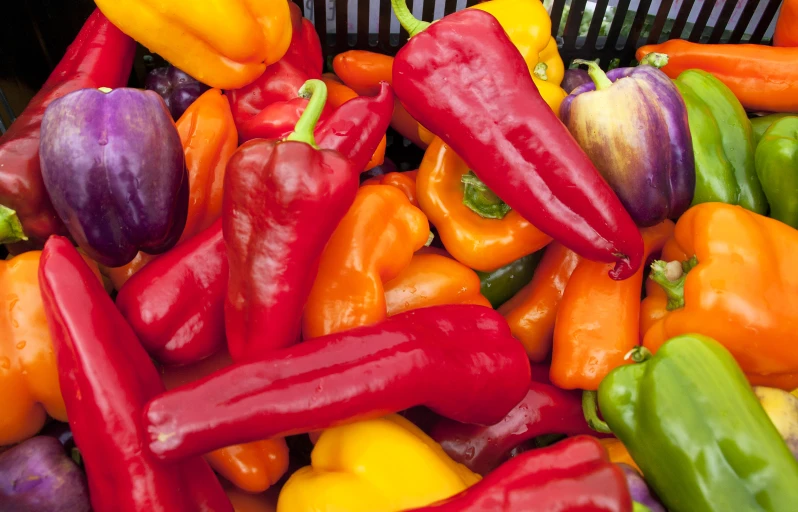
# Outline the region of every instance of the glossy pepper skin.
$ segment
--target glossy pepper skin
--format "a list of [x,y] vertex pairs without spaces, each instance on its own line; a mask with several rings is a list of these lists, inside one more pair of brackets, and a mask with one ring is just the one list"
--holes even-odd
[[223,211],[223,230],[230,270],[227,296],[225,300],[225,320],[228,348],[234,360],[257,359],[271,350],[288,346],[298,342],[303,311],[314,283],[322,251],[356,196],[358,181],[357,174],[345,157],[333,150],[319,150],[314,140],[313,129],[326,99],[326,89],[322,81],[314,80],[300,92],[307,91],[313,96],[295,131],[284,141],[253,140],[241,146],[229,161],[225,177]]
[[291,43],[282,59],[302,69],[310,78],[317,79],[321,78],[324,62],[320,40],[315,28],[311,21],[303,17],[302,8],[293,2],[289,2],[289,6],[291,25]]
[[490,273],[476,272],[480,279],[482,293],[490,302],[492,307],[497,308],[506,302],[521,290],[533,277],[543,252],[539,251],[520,258]]
[[166,466],[141,448],[147,431],[139,419],[144,402],[164,389],[156,370],[133,333],[83,259],[64,237],[52,237],[44,247],[39,272],[40,287],[58,363],[59,378],[74,439],[86,464],[92,508],[96,512],[138,512],[143,510],[165,512],[206,510],[231,512],[232,508],[212,471],[200,458],[190,458]]
[[381,185],[390,185],[400,190],[405,194],[412,205],[418,207],[416,181],[417,171],[406,171],[404,172],[391,172],[370,178],[363,182],[360,186]]
[[210,88],[174,66],[170,65],[165,67],[156,68],[149,72],[145,80],[145,89],[154,91],[163,98],[172,117],[175,121],[179,119],[190,105]]
[[450,459],[442,449],[420,429],[398,414],[362,421],[332,428],[324,431],[316,443],[311,454],[311,465],[300,469],[291,476],[279,494],[277,512],[319,512],[341,510],[352,512],[383,512],[398,511],[435,502],[457,494],[479,481],[480,477]]
[[381,321],[388,317],[384,284],[399,275],[411,262],[413,253],[425,245],[430,234],[428,220],[419,209],[413,206],[400,190],[385,184],[360,188],[351,207],[335,229],[322,253],[318,273],[306,302],[302,319],[302,332],[305,339],[314,338]]
[[489,308],[473,305],[448,305],[423,308],[396,315],[379,323],[306,341],[296,346],[271,352],[258,361],[234,365],[195,383],[170,391],[151,401],[143,417],[144,426],[150,433],[149,451],[163,459],[177,459],[232,444],[329,428],[352,420],[378,417],[417,405],[424,405],[441,415],[463,422],[489,424],[499,421],[526,393],[530,377],[529,364],[522,348],[510,335],[503,318]]
[[798,464],[758,401],[731,354],[715,341],[704,336],[692,334],[672,338],[652,357],[639,348],[631,357],[638,363],[617,368],[599,386],[599,404],[603,418],[628,449],[667,509],[674,512],[688,511],[741,510],[773,511],[790,510],[798,498]]
[[606,452],[597,439],[587,436],[577,436],[559,442],[549,447],[526,452],[508,461],[476,484],[460,494],[440,503],[412,510],[412,512],[507,512],[524,511],[531,512],[572,511],[601,512],[632,512],[632,502],[623,472],[619,467],[609,462]]
[[685,101],[695,157],[696,177],[696,186],[693,204],[709,202],[723,202],[729,204],[738,204],[754,212],[763,214],[767,212],[768,205],[755,171],[754,148],[751,125],[742,106],[729,88],[709,73],[699,70],[689,70],[680,74],[675,83]]
[[773,45],[780,47],[798,47],[798,3],[794,0],[783,0],[773,35]]
[[220,3],[212,0],[201,0],[188,3],[177,0],[160,1],[148,0],[99,0],[96,5],[116,26],[146,47],[199,81],[216,88],[229,89],[244,86],[256,79],[267,66],[281,59],[286,52],[291,41],[291,24],[288,4],[283,0],[233,0]]
[[798,228],[798,117],[789,117],[777,121],[767,130],[756,148],[755,156],[756,172],[770,207],[770,217],[781,221],[794,228]]
[[[469,9],[449,15],[420,32],[424,24],[414,19],[405,5],[393,0],[399,19],[413,36],[397,54],[393,69],[393,82],[397,95],[410,113],[454,150],[486,185],[512,208],[542,231],[585,257],[604,262],[617,262],[611,276],[616,279],[629,278],[641,265],[642,241],[631,218],[585,154],[542,99],[526,70],[525,63],[495,18],[488,13]],[[475,55],[475,46],[484,49]]]
[[594,433],[588,426],[583,415],[581,393],[563,390],[549,384],[532,381],[526,396],[500,421],[490,426],[468,425],[443,418],[433,426],[429,435],[441,445],[447,454],[473,471],[484,476],[494,470],[509,458],[512,449],[537,437],[550,434],[581,435],[593,435]]
[[692,143],[685,103],[672,81],[661,71],[652,66],[617,68],[604,73],[595,62],[577,61],[588,64],[593,81],[572,91],[562,104],[560,113],[562,121],[611,186],[637,225],[645,227],[654,225],[668,218],[677,218],[690,206],[695,188],[695,168]]
[[681,334],[698,333],[711,337],[723,345],[735,356],[743,370],[755,384],[791,389],[798,387],[798,357],[786,341],[793,339],[798,325],[798,273],[794,270],[793,256],[798,250],[798,232],[782,223],[731,205],[714,203],[695,206],[686,212],[676,225],[673,238],[663,248],[661,260],[686,262],[695,256],[697,263],[691,270],[671,283],[664,275],[658,282],[666,284],[671,291],[668,295],[660,285],[649,287],[649,294],[643,302],[644,309],[662,312],[660,319],[652,319],[643,339],[644,346],[655,353],[668,339]]
[[151,91],[124,88],[106,92],[90,88],[77,91],[55,101],[48,108],[41,125],[40,163],[45,186],[56,210],[79,245],[92,259],[106,266],[121,266],[131,261],[139,250],[154,254],[162,253],[174,246],[183,230],[187,213],[189,187],[179,135],[161,97]]
[[755,148],[758,144],[765,133],[770,126],[777,121],[785,117],[795,116],[793,113],[775,113],[777,114],[772,114],[754,117],[750,118],[752,128],[753,140],[753,144]]
[[71,92],[84,88],[108,87],[113,88],[122,87],[127,84],[132,66],[136,46],[136,42],[111,24],[99,10],[95,9],[42,87],[0,139],[0,205],[13,209],[21,222],[25,234],[35,245],[43,244],[49,235],[67,233],[65,228],[55,212],[45,189],[41,174],[39,158],[40,126],[46,109],[51,102]]

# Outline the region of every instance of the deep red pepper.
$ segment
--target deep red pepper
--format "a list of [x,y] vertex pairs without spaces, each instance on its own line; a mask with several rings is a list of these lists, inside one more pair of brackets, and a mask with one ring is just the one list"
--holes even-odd
[[624,474],[620,467],[610,462],[607,453],[598,440],[587,436],[577,436],[559,442],[548,447],[523,453],[505,463],[472,487],[449,499],[434,505],[415,509],[410,512],[631,512],[633,505]]
[[40,90],[31,100],[23,112],[12,124],[0,140],[0,204],[15,210],[26,235],[34,245],[43,244],[49,235],[67,233],[65,228],[53,208],[42,181],[39,159],[39,130],[45,110],[52,101],[78,89],[103,87],[116,88],[125,86],[129,78],[136,46],[135,41],[111,24],[99,10],[95,9]]
[[437,413],[462,422],[488,424],[498,421],[525,395],[530,377],[529,363],[522,345],[511,336],[506,322],[495,310],[475,305],[446,305],[419,309],[396,315],[380,323],[312,339],[289,348],[272,352],[259,361],[233,365],[197,382],[172,390],[152,400],[145,411],[144,422],[151,437],[149,448],[156,456],[166,459],[176,459],[233,444],[318,430],[356,419],[373,418],[423,404]]
[[254,140],[242,145],[230,159],[226,169],[223,204],[223,230],[230,270],[227,297],[225,303],[225,322],[229,352],[235,361],[258,359],[272,350],[296,343],[299,339],[301,315],[318,270],[319,258],[333,231],[352,203],[358,188],[358,176],[346,158],[336,151],[318,149],[314,142],[313,129],[326,99],[326,86],[319,80],[311,80],[305,88],[313,95],[295,130],[285,142]]
[[224,346],[225,338],[224,315],[224,298],[227,288],[228,266],[220,219],[205,230],[148,264],[125,283],[117,295],[116,304],[135,332],[149,355],[162,364],[190,364],[213,354]]
[[88,478],[92,507],[95,512],[195,512],[199,510],[232,512],[232,507],[210,467],[199,457],[188,458],[172,464],[164,464],[143,449],[147,433],[140,419],[145,401],[164,391],[160,376],[128,325],[78,252],[66,238],[56,236],[48,239],[41,257],[39,277],[44,306],[58,363],[59,379],[73,436],[84,460]]
[[399,99],[411,115],[455,150],[484,183],[511,207],[541,230],[578,254],[592,260],[617,263],[610,274],[614,279],[627,279],[641,266],[643,248],[642,239],[632,219],[590,160],[542,98],[531,78],[526,63],[495,17],[483,11],[467,9],[449,15],[431,25],[415,19],[401,0],[391,0],[397,16],[412,37],[397,53],[393,66],[393,85]]
[[446,419],[441,420],[432,427],[430,434],[455,461],[462,463],[477,473],[485,475],[492,471],[507,459],[514,448],[539,436],[551,434],[580,435],[595,435],[594,431],[587,426],[582,409],[582,393],[563,390],[549,384],[532,382],[524,399],[518,404],[499,422],[490,426],[469,425]]
[[309,78],[321,79],[324,62],[320,40],[313,24],[308,19],[304,18],[301,7],[290,1],[289,6],[291,12],[292,34],[292,39],[289,47],[282,59],[288,61],[306,72]]

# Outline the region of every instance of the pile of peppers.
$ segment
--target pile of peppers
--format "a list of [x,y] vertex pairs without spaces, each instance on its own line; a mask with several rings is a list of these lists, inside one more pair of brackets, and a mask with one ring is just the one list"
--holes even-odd
[[[0,140],[0,241],[9,253],[0,270],[0,510],[47,512],[542,512],[791,511],[798,507],[798,275],[793,259],[798,243],[798,0],[784,0],[772,45],[711,45],[672,40],[639,48],[636,66],[604,70],[593,61],[562,62],[548,13],[540,0],[487,0],[429,23],[416,19],[402,0],[390,0],[394,14],[410,38],[393,56],[355,49],[328,58],[313,24],[287,0],[210,1],[96,0],[97,6],[46,82]],[[141,88],[128,87],[138,43],[169,64],[152,70]],[[398,167],[385,152],[412,145],[424,154],[413,168]]]

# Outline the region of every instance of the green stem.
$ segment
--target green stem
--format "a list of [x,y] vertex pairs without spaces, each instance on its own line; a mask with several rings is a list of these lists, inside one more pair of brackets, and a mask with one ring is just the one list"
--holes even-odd
[[648,54],[640,61],[639,65],[648,65],[659,69],[663,67],[668,64],[669,58],[667,54],[653,52]]
[[425,247],[427,247],[431,246],[431,245],[434,240],[434,233],[430,232],[428,236],[427,242],[425,243]]
[[533,72],[534,76],[541,80],[546,81],[548,80],[547,73],[548,66],[545,62],[540,62],[534,67]]
[[596,90],[601,90],[606,89],[612,86],[612,83],[609,79],[604,71],[600,67],[597,61],[590,61],[579,59],[575,59],[572,63],[588,66],[588,74],[596,86]]
[[471,170],[460,178],[464,186],[463,204],[483,218],[496,219],[503,219],[512,209],[484,184]]
[[652,352],[648,349],[642,346],[637,346],[631,350],[624,356],[624,360],[630,360],[634,363],[640,363],[644,362],[648,360],[653,356]]
[[582,404],[583,413],[586,421],[589,427],[594,430],[601,433],[613,433],[607,423],[602,420],[598,417],[598,407],[597,392],[586,390],[583,391]]
[[316,79],[312,79],[305,82],[298,92],[299,96],[304,98],[309,99],[308,104],[297,123],[293,132],[286,137],[284,140],[305,142],[315,148],[319,148],[315,142],[314,131],[317,123],[321,115],[327,99],[327,88],[323,81]]
[[402,27],[407,31],[411,38],[426,29],[431,24],[418,19],[417,19],[408,8],[405,0],[391,0],[391,4],[397,19]]
[[24,233],[22,225],[15,211],[0,204],[0,244],[14,243],[21,241],[28,240]]
[[651,272],[649,277],[663,288],[668,298],[667,310],[671,311],[680,308],[684,306],[684,287],[687,274],[697,263],[697,259],[694,255],[690,260],[683,262],[667,262],[660,260],[654,261],[651,265]]

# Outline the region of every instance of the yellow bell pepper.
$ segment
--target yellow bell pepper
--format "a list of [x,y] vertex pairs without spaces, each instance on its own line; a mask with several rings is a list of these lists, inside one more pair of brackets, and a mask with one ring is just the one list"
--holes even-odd
[[480,477],[448,457],[440,446],[409,421],[397,414],[386,417],[349,424],[325,430],[319,438],[311,454],[311,465],[300,469],[289,478],[282,489],[278,499],[277,512],[394,512],[427,505],[455,495],[479,481]]
[[213,87],[224,89],[239,88],[252,82],[264,72],[266,66],[279,60],[287,51],[292,35],[289,6],[287,0],[193,0],[189,2],[182,0],[96,0],[96,5],[114,25],[152,51],[198,80]]

